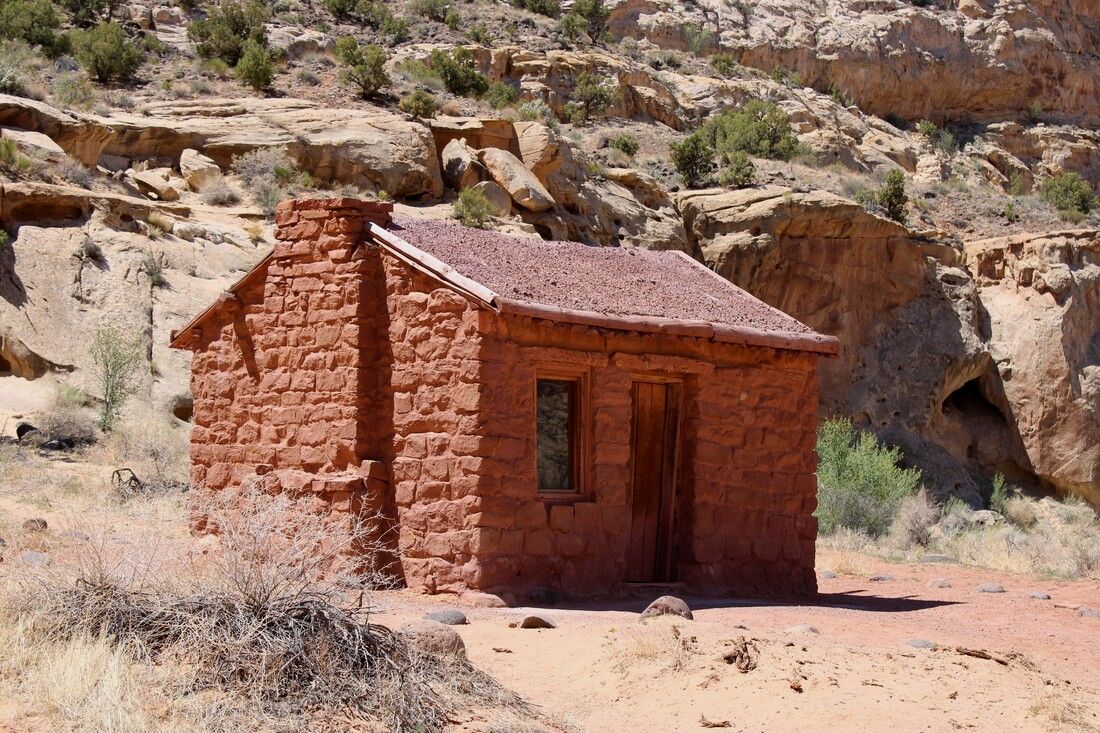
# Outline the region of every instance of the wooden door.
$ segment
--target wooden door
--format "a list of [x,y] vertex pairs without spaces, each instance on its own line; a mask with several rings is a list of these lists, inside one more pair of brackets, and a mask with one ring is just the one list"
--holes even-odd
[[679,385],[638,381],[632,387],[633,414],[632,427],[632,525],[627,560],[627,582],[672,582],[673,525],[679,414]]

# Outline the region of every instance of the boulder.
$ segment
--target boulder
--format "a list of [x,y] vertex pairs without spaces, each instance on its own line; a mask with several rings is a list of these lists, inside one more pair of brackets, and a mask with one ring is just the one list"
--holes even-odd
[[495,148],[516,152],[516,132],[511,121],[505,119],[453,117],[441,115],[430,120],[429,124],[436,149],[441,150],[452,140],[461,139],[474,149]]
[[218,180],[222,174],[221,168],[210,158],[189,147],[181,153],[179,165],[180,172],[190,188],[195,191],[199,191],[207,185]]
[[151,10],[146,6],[136,3],[125,6],[124,11],[129,18],[129,20],[142,30],[151,30],[153,27],[153,15]]
[[423,618],[427,620],[435,621],[449,626],[458,625],[465,625],[469,623],[464,613],[455,609],[447,609],[426,613]]
[[543,184],[548,186],[549,177],[560,170],[562,166],[562,158],[559,153],[560,139],[549,127],[542,123],[530,121],[521,121],[514,123],[519,150],[519,156],[523,163]]
[[173,26],[179,26],[184,24],[186,17],[181,9],[176,7],[165,5],[160,5],[152,9],[152,20],[156,27]]
[[45,103],[12,95],[0,94],[0,125],[44,134],[71,156],[87,166],[94,166],[111,136],[109,128],[97,120],[86,115],[63,112]]
[[475,591],[468,591],[461,594],[460,599],[464,605],[475,608],[502,608],[507,606],[507,603],[500,597],[494,594]]
[[557,624],[553,620],[546,616],[538,614],[533,614],[525,617],[519,624],[520,628],[527,629],[557,629]]
[[538,179],[523,164],[516,156],[504,150],[492,148],[478,151],[478,157],[494,180],[506,190],[517,204],[532,212],[542,212],[554,205],[554,199]]
[[664,615],[676,615],[692,621],[693,615],[687,604],[682,600],[676,597],[666,595],[658,598],[651,602],[641,614],[641,619],[646,619]]
[[417,650],[423,653],[435,656],[450,656],[465,658],[466,654],[465,645],[460,635],[449,626],[434,620],[422,619],[404,624],[398,631],[398,635]]
[[478,159],[477,153],[467,145],[465,139],[453,139],[446,144],[441,153],[441,167],[444,180],[451,188],[457,191],[473,186],[487,176],[487,172]]
[[481,192],[489,203],[493,216],[503,217],[509,215],[512,209],[512,198],[507,191],[503,189],[500,185],[492,181],[483,181],[473,186],[473,189]]
[[155,170],[138,171],[131,174],[130,178],[141,192],[147,196],[162,201],[175,201],[179,199],[180,195],[178,191],[169,181],[169,172],[165,169],[153,169]]

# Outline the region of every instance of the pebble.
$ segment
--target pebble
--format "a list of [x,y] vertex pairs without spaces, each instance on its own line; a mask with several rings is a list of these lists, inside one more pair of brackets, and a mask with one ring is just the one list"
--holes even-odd
[[91,540],[91,537],[85,532],[74,530],[68,530],[61,533],[62,537],[82,542],[87,542]]
[[520,624],[520,628],[529,629],[557,629],[557,624],[551,619],[542,615],[528,615]]
[[890,575],[880,574],[882,575],[873,575],[868,579],[872,582],[886,582],[893,581],[894,577]]
[[823,579],[834,579],[838,576],[836,573],[830,570],[824,570],[819,573],[819,577]]
[[937,578],[932,580],[928,582],[928,587],[933,588],[950,588],[951,586],[950,582],[944,578]]
[[46,520],[41,518],[28,518],[22,524],[22,528],[27,531],[36,532],[45,532],[48,528],[48,524]]
[[1029,597],[1034,599],[1043,600],[1050,600],[1051,596],[1044,592],[1039,592],[1038,591],[1029,593]]
[[788,628],[784,630],[784,633],[803,633],[820,634],[819,630],[814,626],[807,624],[800,624]]
[[920,649],[932,649],[936,646],[934,642],[926,639],[910,639],[905,642],[907,646]]
[[1096,618],[1100,618],[1100,609],[1095,609],[1087,607],[1083,607],[1078,610],[1078,615],[1082,617]]
[[977,587],[977,592],[990,593],[1004,593],[1005,589],[1002,585],[995,583],[985,583]]
[[52,563],[52,557],[47,553],[27,550],[20,554],[20,558],[23,563],[31,567],[49,567]]
[[457,625],[468,625],[468,620],[464,613],[460,611],[452,609],[435,611],[424,614],[423,619],[434,621],[450,626]]

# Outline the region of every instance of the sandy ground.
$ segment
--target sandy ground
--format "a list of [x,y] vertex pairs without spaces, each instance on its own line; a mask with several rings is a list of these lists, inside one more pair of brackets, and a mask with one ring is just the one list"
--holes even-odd
[[[818,557],[820,595],[798,603],[748,599],[685,598],[695,613],[694,621],[668,617],[642,622],[638,615],[652,597],[531,609],[475,607],[454,596],[426,596],[407,591],[377,593],[372,621],[396,627],[431,610],[459,608],[471,622],[458,628],[471,660],[540,708],[544,719],[526,728],[502,727],[473,713],[456,722],[456,730],[527,733],[553,730],[654,732],[711,730],[760,731],[1100,731],[1100,618],[1080,616],[1076,606],[1100,608],[1100,582],[1045,579],[945,564],[894,564],[864,555],[823,551]],[[48,551],[61,562],[81,549],[72,531],[94,520],[96,501],[108,488],[110,467],[79,462],[43,462],[33,458],[6,462],[0,477],[0,533],[8,542],[5,565],[10,572],[22,548]],[[119,543],[147,547],[151,537],[174,553],[202,552],[208,545],[187,535],[182,497],[111,509],[109,536]],[[557,629],[531,630],[511,626],[536,611],[556,621]],[[31,535],[18,527],[30,515],[49,519],[49,532]],[[743,647],[756,667],[743,673],[724,657]],[[982,583],[1001,583],[1005,593],[977,592]],[[930,640],[935,648],[914,648],[907,641]],[[987,652],[989,659],[962,654],[959,648]],[[930,580],[943,578],[951,584],[946,588],[929,587]],[[1050,601],[1030,598],[1032,591],[1048,592]],[[14,719],[0,703],[0,719]],[[817,631],[791,630],[809,624]]]

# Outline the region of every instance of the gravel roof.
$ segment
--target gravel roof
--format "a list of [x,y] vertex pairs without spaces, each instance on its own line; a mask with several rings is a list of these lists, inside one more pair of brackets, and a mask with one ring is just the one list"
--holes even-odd
[[790,316],[770,306],[688,258],[674,252],[585,245],[577,242],[555,242],[470,228],[454,222],[395,216],[388,229],[406,242],[448,264],[457,271],[500,295],[520,302],[595,313],[612,317],[647,317],[699,322],[794,335],[815,335],[811,329]]

